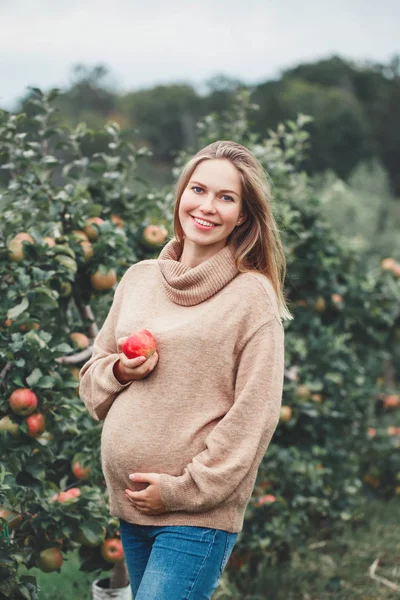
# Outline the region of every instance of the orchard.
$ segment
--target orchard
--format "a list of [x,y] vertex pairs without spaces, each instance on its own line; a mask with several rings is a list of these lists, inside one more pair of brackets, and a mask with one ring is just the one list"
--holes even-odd
[[[131,264],[145,258],[156,258],[172,232],[172,190],[157,191],[137,178],[137,163],[150,152],[126,142],[118,124],[109,122],[100,136],[81,123],[72,131],[61,126],[61,116],[51,107],[57,91],[46,94],[34,89],[30,114],[0,114],[0,151],[2,167],[0,261],[0,447],[5,466],[0,473],[0,499],[3,534],[0,540],[0,598],[35,598],[36,578],[19,576],[19,564],[49,572],[62,570],[65,555],[78,547],[82,570],[96,574],[110,569],[110,587],[126,587],[127,576],[117,520],[109,515],[100,460],[101,423],[91,419],[77,394],[79,369],[90,356],[93,341],[108,311],[117,282]],[[396,258],[382,257],[382,264],[370,267],[361,249],[336,235],[320,214],[318,198],[301,166],[307,151],[309,118],[302,115],[263,138],[248,133],[253,106],[247,92],[239,92],[229,114],[210,115],[198,123],[198,148],[217,139],[232,139],[251,148],[273,181],[273,210],[284,241],[287,259],[286,296],[295,320],[285,322],[286,339],[285,378],[281,420],[261,467],[244,525],[226,569],[234,598],[243,596],[266,565],[288,563],[295,549],[304,543],[312,528],[327,536],[333,523],[355,519],[366,494],[389,498],[400,492],[400,399],[396,375],[399,371],[400,281]],[[197,149],[191,148],[177,157],[176,169]],[[97,140],[103,149],[91,154],[84,150]],[[133,354],[142,341],[136,338],[129,343]]]

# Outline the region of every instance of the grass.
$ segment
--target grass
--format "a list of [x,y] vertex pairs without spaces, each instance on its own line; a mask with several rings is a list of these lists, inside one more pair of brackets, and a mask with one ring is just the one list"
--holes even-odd
[[[341,536],[335,535],[323,545],[313,547],[311,542],[295,555],[290,568],[267,571],[255,586],[254,594],[243,596],[247,600],[258,598],[266,600],[400,600],[400,538],[399,534],[400,512],[400,503],[398,498],[389,502],[371,501],[365,507],[366,523],[356,529],[349,523],[344,529]],[[369,576],[369,570],[375,559],[379,559],[375,573],[378,577],[385,578],[399,587],[396,591]]]
[[[83,572],[79,570],[80,563],[77,550],[64,555],[64,561],[60,572],[45,573],[36,567],[29,570],[20,566],[19,574],[27,574],[35,576],[40,586],[39,600],[92,600],[91,588],[92,582],[98,577],[91,573]],[[99,577],[108,577],[110,572],[104,572]]]
[[[370,501],[365,508],[366,523],[356,529],[349,523],[345,526],[341,535],[335,535],[323,545],[312,547],[312,540],[307,547],[295,553],[292,566],[278,569],[263,570],[263,574],[245,594],[235,592],[233,586],[225,584],[226,570],[223,576],[220,586],[213,596],[213,600],[276,600],[399,600],[400,592],[391,589],[379,581],[370,578],[368,572],[375,559],[379,559],[376,571],[376,576],[385,578],[400,587],[400,538],[399,534],[400,512],[400,502],[398,498],[387,503],[380,501]],[[26,570],[21,568],[20,573],[35,574],[42,589],[39,595],[39,600],[69,600],[73,598],[80,600],[91,600],[91,583],[95,578],[93,574],[80,572],[78,555],[75,551],[66,556],[61,573],[52,573],[46,574],[37,569]],[[224,589],[233,591],[224,593]]]

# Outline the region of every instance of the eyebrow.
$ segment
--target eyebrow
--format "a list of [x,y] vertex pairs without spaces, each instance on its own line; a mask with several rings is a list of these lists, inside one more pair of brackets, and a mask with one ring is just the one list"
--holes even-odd
[[[238,193],[232,190],[224,189],[223,189],[219,191],[222,192],[228,192],[236,195],[239,197],[240,197]],[[200,182],[191,180],[190,183],[198,184],[200,186],[204,188],[206,188],[208,187],[204,184]]]

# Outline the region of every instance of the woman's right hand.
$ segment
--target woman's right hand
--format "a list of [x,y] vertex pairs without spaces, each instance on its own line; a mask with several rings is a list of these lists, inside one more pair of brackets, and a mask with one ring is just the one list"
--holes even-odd
[[156,350],[149,358],[144,360],[140,357],[129,359],[122,351],[122,346],[124,342],[128,337],[128,336],[117,339],[117,345],[119,356],[119,360],[115,363],[113,371],[115,376],[120,383],[124,384],[134,380],[138,380],[146,378],[154,369],[158,362],[158,354]]

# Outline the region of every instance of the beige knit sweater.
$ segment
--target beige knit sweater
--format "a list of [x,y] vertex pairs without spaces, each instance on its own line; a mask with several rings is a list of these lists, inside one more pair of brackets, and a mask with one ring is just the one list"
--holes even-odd
[[[101,439],[101,461],[108,492],[110,513],[129,522],[144,525],[187,525],[215,528],[233,532],[242,531],[245,510],[253,491],[258,469],[278,423],[282,398],[284,366],[284,331],[272,285],[261,273],[241,273],[236,269],[231,246],[227,246],[193,269],[179,262],[179,244],[174,237],[163,248],[158,258],[139,261],[127,270],[116,289],[111,309],[95,341],[93,355],[80,371],[80,396],[93,419],[104,420]],[[113,365],[118,360],[117,339],[143,328],[150,330],[157,340],[159,361],[152,373],[144,379],[121,385],[113,374]],[[160,496],[168,511],[158,515],[146,514],[135,508],[125,496],[124,489],[141,490],[149,484],[129,481],[128,475],[135,472],[160,473]]]

